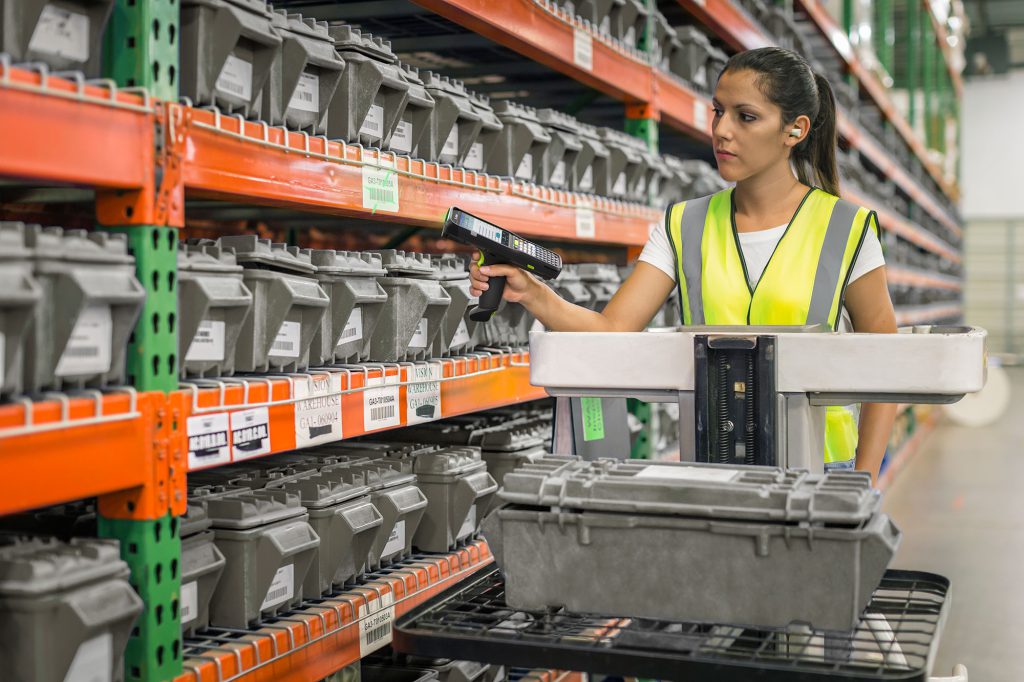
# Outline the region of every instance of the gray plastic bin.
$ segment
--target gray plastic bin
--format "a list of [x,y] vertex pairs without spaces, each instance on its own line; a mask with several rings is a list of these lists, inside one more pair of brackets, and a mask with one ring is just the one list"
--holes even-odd
[[533,108],[517,104],[511,100],[501,100],[495,107],[496,114],[503,126],[497,146],[488,159],[485,167],[488,173],[533,182],[539,182],[543,174],[543,169],[548,148],[551,143],[551,136],[540,122]]
[[400,62],[398,63],[401,76],[408,85],[408,97],[406,106],[392,135],[385,145],[396,153],[422,158],[425,154],[420,142],[425,139],[435,105],[434,100],[426,89],[417,68]]
[[592,301],[594,293],[582,282],[576,265],[564,265],[558,276],[552,281],[551,286],[558,295],[571,303],[593,309]]
[[695,85],[702,90],[708,91],[715,84],[710,81],[709,63],[711,44],[707,36],[697,28],[693,26],[681,26],[676,28],[680,44],[670,57],[669,68],[671,72]]
[[127,345],[145,300],[145,291],[135,276],[135,260],[128,252],[126,235],[112,232],[87,232],[32,225],[26,228],[26,244],[32,252],[34,278],[40,286],[42,296],[30,326],[25,352],[25,391],[35,393],[48,389],[63,390],[86,387],[99,388],[127,383],[126,370]]
[[387,294],[377,280],[386,274],[379,254],[364,252],[352,252],[328,250],[313,250],[310,261],[317,267],[317,279],[330,299],[330,305],[314,337],[310,359],[320,364],[363,362],[368,358],[371,338],[387,299]]
[[243,282],[243,268],[237,264],[233,249],[220,247],[217,243],[209,240],[198,240],[187,243],[180,243],[178,251],[179,347],[182,355],[181,368],[182,377],[226,376],[233,371],[236,348],[242,327],[252,310],[253,296]]
[[612,36],[622,41],[631,47],[637,47],[640,39],[644,32],[646,25],[648,13],[648,8],[643,0],[627,0],[612,7],[610,29]]
[[553,109],[544,109],[537,112],[538,119],[545,127],[551,139],[547,152],[544,156],[539,183],[552,187],[578,190],[581,176],[580,157],[583,146],[580,136],[579,124],[573,117]]
[[417,485],[426,497],[428,502],[423,518],[412,540],[414,546],[422,551],[443,552],[476,535],[498,486],[486,469],[478,447],[452,447],[418,455],[414,461]]
[[15,63],[42,62],[55,71],[82,71],[87,78],[97,78],[101,76],[102,41],[105,28],[114,4],[113,0],[62,0],[55,2],[44,0],[0,0],[0,53],[8,53]]
[[425,72],[422,76],[427,91],[434,100],[435,106],[427,133],[426,144],[421,150],[427,160],[448,164],[462,165],[478,137],[483,124],[480,114],[474,106],[469,94],[461,81],[441,76],[433,72]]
[[327,312],[330,300],[315,278],[316,266],[312,265],[310,250],[271,243],[254,235],[235,235],[221,238],[218,242],[223,248],[234,248],[237,261],[244,267],[243,280],[253,297],[253,312],[245,320],[236,348],[234,369],[239,372],[300,371],[308,367],[313,338]]
[[328,136],[372,147],[382,147],[389,141],[406,107],[410,85],[403,77],[389,42],[344,23],[332,23],[328,28],[339,55],[347,63],[340,85],[331,103],[328,115]]
[[120,682],[124,679],[123,661],[125,648],[134,623],[144,605],[128,582],[129,568],[119,557],[117,541],[74,539],[67,543],[46,539],[9,536],[0,540],[0,662],[5,680],[40,682],[65,682],[69,680],[108,680]]
[[180,526],[181,542],[181,584],[179,596],[179,615],[183,636],[189,636],[209,626],[210,601],[220,580],[226,561],[214,541],[214,533],[210,528],[212,523],[202,504],[190,504]]
[[469,92],[470,99],[474,112],[480,117],[481,125],[475,141],[470,145],[462,162],[463,167],[473,170],[483,171],[489,159],[499,144],[503,125],[491,105],[488,97],[479,93]]
[[489,517],[484,532],[506,579],[508,604],[522,609],[565,605],[569,610],[676,621],[721,622],[780,628],[799,621],[825,630],[850,630],[855,626],[900,542],[900,533],[880,508],[882,499],[863,472],[832,472],[814,475],[798,470],[602,460],[594,462],[572,462],[548,471],[530,464],[506,476],[501,499],[512,504]]
[[598,312],[602,311],[617,291],[621,283],[617,267],[613,264],[597,263],[583,263],[575,266],[576,272],[579,276],[581,282],[587,287],[591,294],[587,307]]
[[717,170],[712,165],[705,161],[696,159],[681,161],[681,167],[692,179],[687,199],[700,197],[709,195],[722,190],[729,186],[727,182],[723,180]]
[[578,183],[575,189],[581,192],[593,193],[603,196],[610,196],[612,181],[610,175],[610,162],[611,152],[600,136],[596,127],[580,123],[579,127],[581,150],[578,159]]
[[248,118],[256,118],[260,113],[265,95],[264,90],[282,40],[273,26],[271,8],[262,0],[183,0],[180,27],[180,94],[192,100],[195,105],[213,105],[226,114],[239,114]]
[[635,196],[641,178],[645,172],[642,143],[638,139],[619,131],[608,128],[599,128],[598,132],[609,151],[608,178],[608,196],[619,198],[631,198]]
[[658,197],[658,205],[665,206],[701,196],[690,191],[695,179],[687,171],[681,159],[670,155],[662,155],[661,159],[665,174],[662,180]]
[[303,585],[308,571],[315,560],[320,540],[308,522],[308,516],[297,495],[283,490],[260,490],[220,491],[212,495],[192,489],[193,499],[204,505],[211,520],[216,543],[226,560],[223,575],[210,603],[210,621],[213,626],[243,628],[251,626],[263,618],[297,606],[304,597]]
[[290,129],[304,131],[314,135],[321,135],[327,132],[328,110],[345,68],[345,63],[337,54],[326,23],[281,10],[275,10],[272,23],[283,40],[268,79],[267,95],[262,101],[261,118],[272,125],[284,125]]
[[482,337],[482,323],[469,319],[469,313],[476,305],[479,299],[471,296],[469,274],[464,259],[454,254],[446,254],[432,259],[437,267],[438,277],[441,285],[450,298],[450,303],[441,322],[441,332],[435,337],[433,353],[434,357],[439,357],[462,353],[476,346]]
[[25,224],[18,222],[0,222],[0,396],[9,396],[19,394],[23,391],[25,354],[29,325],[35,314],[42,296],[41,288],[32,276],[32,263],[29,250],[25,247]]
[[441,332],[441,323],[452,300],[436,277],[437,272],[429,255],[393,250],[372,252],[380,254],[388,276],[378,280],[388,295],[377,326],[371,338],[370,360],[380,362],[412,361],[430,357],[435,337]]

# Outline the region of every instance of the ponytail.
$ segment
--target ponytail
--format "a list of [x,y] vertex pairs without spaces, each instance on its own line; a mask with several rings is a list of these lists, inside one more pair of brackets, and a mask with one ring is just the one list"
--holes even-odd
[[790,50],[778,47],[766,47],[738,53],[728,61],[722,74],[729,70],[750,70],[758,75],[758,84],[764,95],[781,109],[784,128],[801,115],[806,115],[811,121],[810,131],[804,139],[794,147],[791,156],[800,183],[818,187],[831,194],[838,196],[840,188],[836,159],[838,139],[836,105],[833,92],[826,78],[814,72],[804,58]]

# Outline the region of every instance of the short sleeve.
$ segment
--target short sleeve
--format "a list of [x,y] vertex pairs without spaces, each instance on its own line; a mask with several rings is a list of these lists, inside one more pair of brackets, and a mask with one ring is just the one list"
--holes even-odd
[[653,229],[638,259],[639,261],[647,263],[657,268],[675,280],[677,276],[677,272],[673,250],[664,227],[664,223],[659,223],[657,227]]
[[877,231],[868,227],[861,248],[853,265],[851,274],[849,278],[849,284],[872,271],[886,264]]

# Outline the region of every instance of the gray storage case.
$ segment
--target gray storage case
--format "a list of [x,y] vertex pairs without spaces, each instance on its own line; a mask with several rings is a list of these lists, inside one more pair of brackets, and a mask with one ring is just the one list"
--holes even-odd
[[252,311],[253,297],[243,281],[243,268],[237,265],[233,248],[223,248],[211,240],[196,240],[189,243],[180,243],[178,251],[179,347],[182,356],[181,377],[213,377],[230,375],[234,369],[234,356],[242,327]]
[[585,169],[581,169],[580,157],[583,146],[580,136],[579,124],[573,117],[553,109],[543,109],[537,112],[538,119],[545,127],[551,139],[547,152],[544,157],[539,183],[553,187],[569,189],[575,191],[580,190],[580,176]]
[[395,153],[421,158],[426,155],[421,146],[421,141],[425,139],[435,105],[433,98],[427,91],[417,68],[399,62],[400,75],[408,85],[408,97],[406,106],[393,133],[385,145]]
[[[508,604],[524,609],[562,605],[573,611],[677,621],[721,622],[780,628],[799,621],[827,630],[850,630],[855,626],[900,542],[900,532],[880,509],[881,499],[863,472],[808,473],[798,470],[602,460],[594,462],[572,462],[545,472],[530,464],[506,476],[501,499],[512,504],[489,517],[484,532],[506,579]],[[536,562],[536,556],[550,557],[550,562]]]
[[495,106],[495,111],[503,126],[497,146],[488,159],[485,167],[488,173],[531,182],[539,182],[542,178],[546,155],[552,140],[551,136],[538,119],[536,110],[509,100],[502,100]]
[[243,280],[253,296],[253,313],[245,319],[236,348],[235,370],[241,372],[298,372],[308,367],[313,338],[331,301],[315,279],[316,267],[312,264],[309,250],[277,244],[253,235],[237,235],[219,238],[218,242],[223,248],[235,248],[237,261],[244,266]]
[[586,307],[596,311],[601,312],[617,291],[621,283],[617,267],[613,264],[597,263],[583,263],[575,266],[576,272],[579,276],[580,280],[587,288],[591,295]]
[[469,314],[478,302],[478,298],[471,296],[469,275],[465,261],[459,256],[452,253],[433,258],[441,285],[450,298],[450,303],[441,322],[441,330],[435,338],[433,356],[439,357],[466,352],[478,344],[483,335],[483,324],[469,318]]
[[611,152],[599,135],[597,128],[579,122],[579,129],[581,149],[578,159],[578,181],[575,191],[593,193],[603,196],[611,196],[610,159]]
[[0,396],[10,396],[22,393],[24,389],[26,343],[30,323],[34,316],[42,296],[41,288],[32,275],[32,263],[29,252],[25,245],[25,224],[18,222],[0,222]]
[[10,536],[0,540],[0,661],[5,679],[38,682],[64,682],[68,680],[99,679],[120,682],[124,679],[124,651],[135,620],[143,608],[143,603],[128,582],[129,568],[121,559],[117,541],[74,539],[67,543],[47,539]]
[[43,62],[54,71],[82,71],[87,78],[101,78],[102,42],[105,28],[114,5],[112,0],[0,0],[0,53],[9,53],[14,63]]
[[425,513],[412,541],[414,546],[422,551],[433,552],[445,552],[476,535],[498,489],[498,485],[487,471],[477,447],[452,447],[418,455],[414,461],[417,484],[428,500]]
[[370,348],[370,361],[382,362],[411,361],[430,358],[434,340],[441,331],[441,323],[451,302],[451,298],[437,279],[437,271],[429,255],[393,250],[374,251],[380,255],[388,275],[379,281],[389,296],[372,337]]
[[189,504],[180,526],[181,542],[181,585],[179,595],[179,615],[183,636],[189,636],[209,626],[210,619],[210,602],[220,580],[226,561],[214,541],[214,533],[210,528],[212,524],[202,504]]
[[388,296],[378,280],[386,274],[379,253],[315,250],[311,253],[311,261],[317,268],[317,279],[330,299],[330,306],[314,336],[310,358],[320,364],[364,362],[369,356],[371,339]]
[[[428,130],[424,152],[427,160],[446,164],[463,165],[478,137],[483,126],[481,115],[474,106],[464,84],[460,81],[441,76],[433,72],[426,72],[423,79],[426,90],[434,100],[435,105]],[[482,145],[479,149],[483,155]]]
[[480,118],[481,126],[476,139],[467,151],[462,163],[465,168],[478,171],[483,171],[489,159],[498,145],[503,126],[501,121],[490,104],[490,99],[485,95],[469,91],[470,102],[474,111]]

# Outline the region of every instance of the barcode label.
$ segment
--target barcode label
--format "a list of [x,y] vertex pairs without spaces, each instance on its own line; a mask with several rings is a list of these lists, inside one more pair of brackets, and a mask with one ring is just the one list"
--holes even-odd
[[360,135],[366,136],[376,140],[381,140],[384,127],[384,110],[382,106],[374,104],[370,106],[368,113],[360,129]]
[[593,42],[592,37],[588,32],[581,28],[577,27],[574,31],[573,50],[573,58],[576,65],[590,72],[593,68]]
[[363,335],[362,320],[362,309],[357,307],[353,309],[336,345],[339,346],[355,341],[362,340]]
[[550,178],[550,183],[555,186],[561,186],[565,184],[566,178],[566,164],[564,160],[557,163],[553,172]]
[[483,154],[483,144],[480,142],[474,142],[470,147],[464,165],[466,168],[474,170],[482,170],[484,161]]
[[258,407],[231,413],[230,418],[232,435],[233,461],[239,461],[269,453],[271,449],[269,414],[267,407]]
[[708,109],[706,104],[699,98],[694,100],[693,110],[694,118],[694,126],[700,131],[705,132],[708,128]]
[[89,58],[89,46],[90,20],[88,15],[48,4],[43,8],[29,41],[28,52],[43,53],[78,62],[86,62]]
[[271,346],[270,355],[296,358],[300,357],[301,343],[301,323],[290,321],[284,321],[281,326]]
[[201,320],[185,357],[186,361],[223,361],[225,357],[225,322],[218,320]]
[[289,108],[315,113],[319,113],[319,76],[303,72],[300,77],[289,103]]
[[387,377],[386,383],[384,378],[370,378],[367,385],[380,388],[369,388],[363,391],[364,431],[400,426],[399,401],[399,387],[395,385],[399,380],[398,376]]
[[533,176],[533,159],[532,154],[526,153],[520,163],[515,173],[515,177],[530,180]]
[[343,437],[343,425],[341,395],[341,373],[332,373],[323,375],[315,375],[306,380],[299,380],[294,383],[295,398],[309,398],[297,402],[295,408],[295,423],[296,447],[304,447],[336,441]]
[[460,320],[448,350],[457,348],[471,341],[467,326],[464,318]]
[[290,600],[294,594],[294,564],[287,564],[277,570],[261,606],[261,610],[267,609]]
[[452,129],[442,148],[442,155],[458,156],[459,148],[459,139],[457,123]]
[[477,507],[474,503],[471,507],[465,519],[460,528],[456,537],[459,540],[464,539],[476,531],[477,521]]
[[75,323],[69,338],[55,370],[55,374],[60,377],[109,372],[111,365],[113,324],[111,309],[109,305],[89,305],[83,309]]
[[358,607],[357,614],[359,620],[360,642],[360,655],[364,657],[377,650],[391,643],[392,639],[393,622],[395,618],[394,597],[393,592],[388,592],[381,595],[376,599]]
[[400,120],[394,132],[390,141],[390,146],[393,151],[408,154],[412,152],[413,127],[411,123],[404,120]]
[[441,394],[439,381],[442,377],[443,367],[439,364],[431,363],[429,364],[418,364],[410,368],[407,377],[412,380],[406,390],[407,423],[411,425],[439,419],[441,415]]
[[399,191],[398,176],[394,170],[369,166],[364,166],[362,170],[362,199],[363,207],[374,212],[378,211],[399,212]]
[[229,439],[229,420],[227,412],[190,417],[187,419],[188,457],[189,470],[225,464],[231,462],[231,449]]
[[593,189],[593,166],[587,166],[580,180],[580,188],[583,190],[589,190]]
[[215,88],[223,93],[235,96],[249,102],[252,98],[252,80],[253,68],[251,63],[232,54],[229,54],[215,84]]
[[198,585],[197,581],[193,581],[182,584],[180,591],[179,604],[180,621],[183,626],[198,617]]
[[421,318],[418,323],[409,343],[409,349],[419,349],[426,348],[429,340],[429,328],[427,318]]
[[576,232],[577,237],[582,238],[594,238],[596,233],[595,219],[593,209],[582,207],[577,207],[575,212]]
[[381,558],[386,557],[404,552],[406,541],[406,520],[401,520],[396,522],[381,553]]

